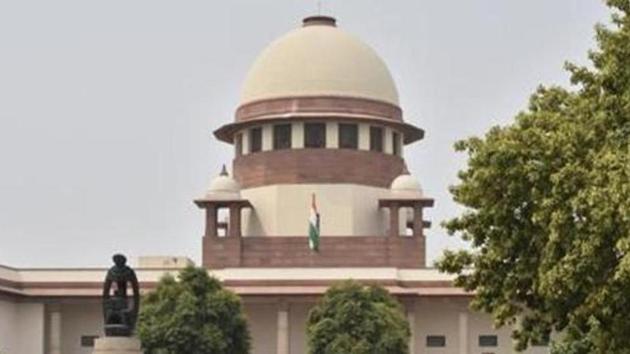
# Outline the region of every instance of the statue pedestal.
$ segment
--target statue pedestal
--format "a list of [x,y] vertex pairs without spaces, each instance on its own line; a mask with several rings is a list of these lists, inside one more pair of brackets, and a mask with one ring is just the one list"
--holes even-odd
[[103,337],[95,339],[93,354],[142,354],[141,346],[141,342],[137,338],[129,337]]

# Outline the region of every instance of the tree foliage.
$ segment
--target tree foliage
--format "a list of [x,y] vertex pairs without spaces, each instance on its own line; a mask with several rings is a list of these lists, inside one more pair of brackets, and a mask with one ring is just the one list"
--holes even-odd
[[307,323],[307,329],[309,353],[314,354],[407,354],[410,333],[408,324],[401,306],[384,288],[377,286],[364,286],[354,281],[347,281],[329,289],[318,304],[310,311]]
[[560,333],[554,350],[558,353],[630,353],[630,198],[630,0],[608,0],[613,13],[611,26],[596,26],[597,50],[588,53],[593,66],[585,67],[567,64],[573,86],[572,90],[556,87],[542,87],[531,97],[528,110],[518,114],[513,125],[494,127],[481,138],[474,137],[457,143],[455,149],[468,153],[468,167],[459,173],[460,182],[451,189],[455,201],[468,208],[462,215],[445,223],[447,230],[471,242],[471,251],[446,252],[437,265],[443,270],[458,275],[456,283],[476,293],[472,307],[492,314],[497,325],[517,324],[514,334],[518,349],[524,349],[528,344],[547,340],[551,332]]
[[242,312],[240,300],[237,295],[223,288],[217,279],[210,277],[204,268],[187,267],[180,272],[177,280],[169,274],[160,280],[156,290],[148,294],[142,301],[137,332],[146,354],[245,354],[249,352],[250,338],[245,318]]

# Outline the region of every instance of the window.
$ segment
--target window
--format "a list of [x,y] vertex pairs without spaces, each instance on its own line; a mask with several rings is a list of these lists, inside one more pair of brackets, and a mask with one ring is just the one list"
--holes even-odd
[[262,128],[258,127],[256,128],[252,128],[250,131],[249,140],[250,148],[250,152],[252,153],[261,151],[262,147]]
[[291,124],[281,124],[273,126],[273,149],[275,150],[286,149],[290,149],[292,144],[291,133]]
[[481,347],[494,347],[498,346],[498,339],[496,335],[480,335],[478,339],[480,348]]
[[399,133],[395,132],[394,132],[392,134],[392,154],[398,156],[400,155],[400,140]]
[[304,146],[307,148],[326,148],[326,125],[323,123],[304,123]]
[[340,148],[353,149],[358,149],[358,126],[355,124],[346,124],[340,123],[338,127],[339,131],[338,137],[339,139],[338,143]]
[[370,151],[382,152],[383,150],[383,129],[380,127],[376,127],[372,126],[371,128],[370,126]]
[[80,341],[81,347],[94,347],[94,345],[95,339],[99,338],[99,336],[93,335],[83,335],[82,337],[81,335]]
[[241,156],[243,152],[242,137],[242,133],[241,135],[240,133],[235,136],[234,144],[235,148],[235,152],[236,156]]
[[430,335],[426,337],[426,346],[429,347],[445,347],[446,345],[446,340],[445,336],[441,335]]

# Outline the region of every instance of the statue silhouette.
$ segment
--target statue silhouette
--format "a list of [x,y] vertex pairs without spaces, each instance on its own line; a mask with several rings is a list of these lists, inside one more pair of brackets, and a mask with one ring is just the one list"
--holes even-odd
[[[138,315],[140,299],[138,280],[133,269],[126,265],[126,257],[121,254],[115,254],[113,260],[115,265],[110,268],[106,276],[103,288],[103,310],[106,336],[119,336],[128,337],[132,335],[135,328]],[[128,295],[128,286],[130,284],[133,292],[130,300]]]

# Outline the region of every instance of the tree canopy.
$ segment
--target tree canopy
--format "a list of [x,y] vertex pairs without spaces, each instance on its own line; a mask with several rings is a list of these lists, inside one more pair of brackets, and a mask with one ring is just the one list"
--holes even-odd
[[402,307],[384,288],[377,286],[366,286],[354,281],[347,281],[331,287],[316,306],[310,311],[307,323],[307,329],[309,353],[314,354],[407,354],[410,331]]
[[566,64],[573,86],[569,89],[558,87],[540,87],[531,97],[528,109],[518,114],[511,125],[491,128],[483,137],[475,137],[456,143],[456,150],[466,152],[469,156],[467,167],[459,173],[459,183],[450,189],[455,201],[466,207],[464,214],[445,223],[448,231],[470,242],[471,250],[446,252],[438,263],[440,269],[458,275],[456,283],[475,293],[472,308],[490,313],[497,325],[516,324],[514,335],[519,350],[534,342],[546,341],[553,332],[557,353],[630,353],[630,187],[630,0],[607,0],[612,12],[612,24],[596,26],[597,48],[589,53],[591,63],[588,67]]
[[237,295],[223,288],[217,279],[210,277],[204,268],[187,267],[180,272],[177,281],[172,275],[166,275],[160,280],[157,289],[144,297],[141,306],[137,332],[146,354],[247,354],[250,348],[250,338],[245,317],[242,312],[240,300]]

